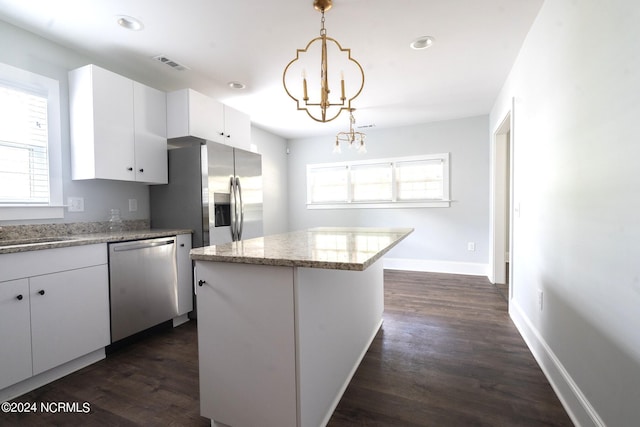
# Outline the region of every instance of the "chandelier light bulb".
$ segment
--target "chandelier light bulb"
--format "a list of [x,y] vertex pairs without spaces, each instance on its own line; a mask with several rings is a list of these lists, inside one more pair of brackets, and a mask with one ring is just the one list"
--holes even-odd
[[358,153],[366,153],[365,139],[366,135],[364,133],[355,131],[353,127],[355,123],[355,119],[353,114],[354,108],[350,108],[350,124],[348,132],[339,132],[336,136],[336,143],[334,147],[333,153],[341,153],[340,142],[346,142],[349,144],[349,148],[352,149],[357,145]]

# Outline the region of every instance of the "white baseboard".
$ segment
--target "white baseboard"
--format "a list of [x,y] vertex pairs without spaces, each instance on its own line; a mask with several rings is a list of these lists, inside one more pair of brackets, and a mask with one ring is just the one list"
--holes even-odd
[[489,265],[481,263],[471,263],[435,260],[413,259],[389,258],[383,258],[383,264],[385,269],[430,272],[458,274],[484,276],[488,276],[489,270]]
[[525,313],[513,298],[509,305],[509,313],[511,318],[542,370],[574,424],[579,427],[606,427],[606,425],[572,378]]
[[105,358],[105,348],[100,349],[59,366],[24,380],[18,383],[8,387],[0,391],[0,402],[8,401],[56,380]]

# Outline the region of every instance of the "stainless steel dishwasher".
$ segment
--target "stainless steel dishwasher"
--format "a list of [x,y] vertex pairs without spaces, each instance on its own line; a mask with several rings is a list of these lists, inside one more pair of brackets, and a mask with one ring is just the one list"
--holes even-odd
[[110,301],[111,319],[111,341],[114,342],[178,316],[177,286],[176,237],[168,237],[109,244]]

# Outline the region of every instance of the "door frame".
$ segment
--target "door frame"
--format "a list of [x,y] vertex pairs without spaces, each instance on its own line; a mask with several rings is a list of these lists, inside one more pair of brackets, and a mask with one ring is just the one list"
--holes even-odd
[[[500,124],[492,135],[491,148],[491,175],[490,254],[490,273],[489,280],[495,284],[509,284],[509,301],[512,297],[513,273],[513,230],[512,226],[513,218],[513,178],[514,174],[513,165],[513,107],[506,114]],[[508,278],[505,266],[506,262],[509,262]],[[507,242],[507,232],[509,237]]]

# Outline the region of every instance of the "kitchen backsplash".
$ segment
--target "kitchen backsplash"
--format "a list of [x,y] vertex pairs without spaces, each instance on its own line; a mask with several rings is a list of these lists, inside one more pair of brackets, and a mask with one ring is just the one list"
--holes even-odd
[[[46,224],[12,225],[4,225],[0,226],[0,240],[8,240],[23,239],[54,236],[68,236],[82,234],[109,232],[109,221],[101,221],[99,222],[88,222],[68,223]],[[140,220],[123,220],[123,231],[145,230],[150,228],[150,223],[148,219]]]

